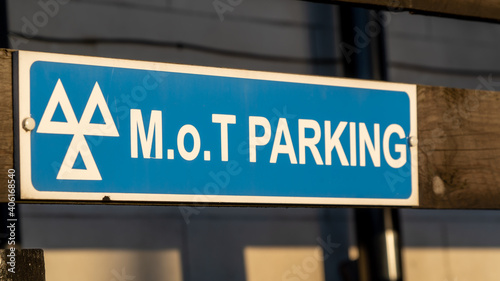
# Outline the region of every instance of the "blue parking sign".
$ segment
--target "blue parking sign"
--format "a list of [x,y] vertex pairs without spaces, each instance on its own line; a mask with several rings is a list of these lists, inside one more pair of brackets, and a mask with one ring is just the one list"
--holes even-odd
[[416,85],[205,67],[19,51],[17,55],[19,150],[22,199],[141,201],[206,203],[340,205],[418,205],[416,102]]

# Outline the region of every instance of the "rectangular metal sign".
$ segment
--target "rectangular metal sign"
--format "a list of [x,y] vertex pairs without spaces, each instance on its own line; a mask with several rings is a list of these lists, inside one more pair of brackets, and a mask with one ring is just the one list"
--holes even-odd
[[102,200],[258,204],[361,205],[418,205],[416,89],[415,85],[193,66],[20,51],[16,57],[17,76],[20,177],[21,199],[36,200]]

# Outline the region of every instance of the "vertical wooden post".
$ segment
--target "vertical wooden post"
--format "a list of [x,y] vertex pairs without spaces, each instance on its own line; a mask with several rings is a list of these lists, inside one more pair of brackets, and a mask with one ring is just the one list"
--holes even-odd
[[14,130],[13,125],[12,76],[12,51],[0,48],[0,130],[0,203],[3,203],[7,202],[7,170],[14,168],[13,156],[14,154]]
[[43,250],[39,249],[17,249],[13,252],[9,249],[4,250],[0,250],[0,280],[5,281],[45,281],[45,271]]

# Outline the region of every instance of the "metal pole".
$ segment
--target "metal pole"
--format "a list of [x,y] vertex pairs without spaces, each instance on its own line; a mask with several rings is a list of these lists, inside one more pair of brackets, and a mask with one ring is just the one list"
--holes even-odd
[[[356,231],[359,250],[358,270],[359,274],[359,281],[402,281],[401,251],[398,210],[387,208],[382,209],[368,208],[366,209],[355,209]],[[355,78],[382,80],[387,80],[387,72],[385,48],[384,28],[376,18],[381,16],[379,13],[360,8],[340,6],[341,32],[341,43],[340,47],[343,55],[344,76]]]

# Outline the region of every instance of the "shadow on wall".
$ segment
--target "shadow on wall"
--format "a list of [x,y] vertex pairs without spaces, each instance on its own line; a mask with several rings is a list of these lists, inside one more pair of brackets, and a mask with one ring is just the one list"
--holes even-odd
[[[72,280],[199,280],[275,280],[278,276],[280,280],[340,280],[339,265],[348,260],[349,237],[348,230],[348,209],[334,209],[234,208],[205,208],[199,215],[191,217],[188,225],[176,207],[99,206],[29,205],[22,209],[24,247],[45,249],[47,280],[66,280],[76,272],[79,277],[71,277]],[[120,279],[114,275],[127,275]]]
[[472,210],[408,210],[401,211],[402,230],[404,239],[403,243],[405,247],[427,247],[484,248],[500,248],[500,221],[500,212],[496,211]]

